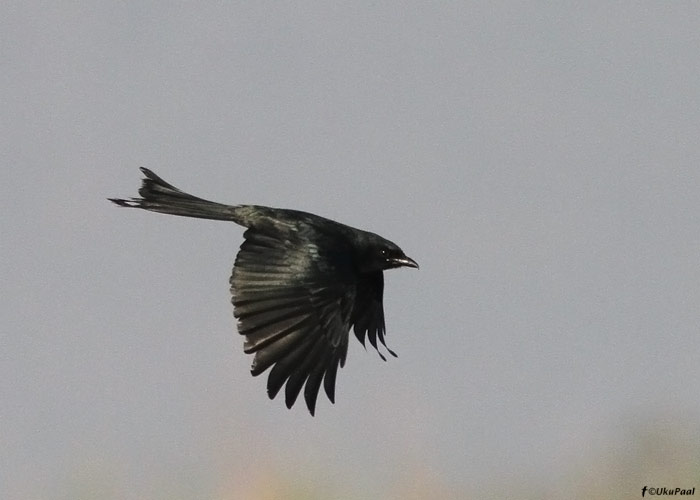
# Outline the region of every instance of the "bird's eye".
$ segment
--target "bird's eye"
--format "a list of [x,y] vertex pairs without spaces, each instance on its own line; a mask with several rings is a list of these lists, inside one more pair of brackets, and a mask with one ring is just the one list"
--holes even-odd
[[387,257],[388,255],[388,251],[385,249],[381,249],[380,251],[380,255],[383,257]]

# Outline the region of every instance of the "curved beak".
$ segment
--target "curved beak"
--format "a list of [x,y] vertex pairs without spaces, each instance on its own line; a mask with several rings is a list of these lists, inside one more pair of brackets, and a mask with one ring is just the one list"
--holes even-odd
[[392,265],[392,267],[409,267],[419,269],[418,263],[409,257],[405,256],[401,257],[397,257],[389,259],[389,261]]

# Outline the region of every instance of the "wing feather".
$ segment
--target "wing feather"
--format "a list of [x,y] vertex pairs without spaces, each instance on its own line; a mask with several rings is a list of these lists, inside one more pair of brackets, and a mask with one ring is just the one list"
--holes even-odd
[[310,412],[314,413],[321,382],[330,400],[334,402],[337,367],[345,362],[356,288],[351,279],[343,280],[343,272],[349,265],[335,252],[332,257],[323,254],[322,249],[308,243],[309,239],[266,234],[254,229],[248,229],[236,259],[231,279],[232,300],[240,334],[245,336],[244,351],[255,355],[251,370],[252,375],[258,375],[270,369],[267,383],[268,395],[273,400],[285,384],[285,402],[289,408],[295,403],[303,387],[306,404]]
[[305,401],[309,410],[312,415],[314,415],[317,398],[324,375],[332,364],[332,356],[328,347],[324,346],[324,351],[322,354],[322,363],[316,363],[315,368],[311,371],[305,384],[304,393]]
[[[313,347],[307,351],[303,360],[299,366],[292,372],[285,386],[285,401],[288,408],[292,407],[296,400],[302,387],[307,380],[310,374],[317,366],[321,366],[325,370],[324,362],[325,358],[324,354],[327,347],[325,343],[319,338],[315,343]],[[313,408],[309,406],[309,411],[313,412]]]
[[274,399],[282,387],[288,380],[292,374],[308,355],[321,335],[315,332],[310,335],[307,335],[297,347],[282,358],[278,360],[271,370],[268,377],[267,388],[269,399]]
[[343,358],[337,359],[330,365],[325,373],[324,378],[324,389],[329,400],[333,403],[335,402],[335,384],[337,371],[339,364],[342,366],[344,365],[344,356]]
[[385,323],[383,309],[383,273],[380,271],[369,275],[363,280],[358,283],[357,292],[352,318],[354,334],[364,347],[366,337],[382,359],[386,362],[386,358],[379,349],[378,340],[392,356],[396,357],[394,351],[388,348],[385,342]]

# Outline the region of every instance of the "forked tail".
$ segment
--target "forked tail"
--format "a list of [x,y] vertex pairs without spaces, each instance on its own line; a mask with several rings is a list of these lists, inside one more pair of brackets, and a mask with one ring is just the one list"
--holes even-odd
[[198,218],[238,222],[239,217],[235,213],[237,207],[213,202],[186,193],[165,181],[149,169],[141,167],[140,169],[145,176],[139,191],[140,198],[121,199],[111,198],[108,199],[116,204],[125,207],[138,208],[161,213]]

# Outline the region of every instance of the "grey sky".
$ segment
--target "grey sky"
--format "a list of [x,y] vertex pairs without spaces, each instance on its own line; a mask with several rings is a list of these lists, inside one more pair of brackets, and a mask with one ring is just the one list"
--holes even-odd
[[[2,272],[3,289],[0,367],[0,498],[267,498],[289,488],[328,498],[406,498],[410,491],[458,497],[466,490],[486,499],[497,485],[515,499],[525,484],[550,493],[560,478],[574,475],[585,482],[588,464],[611,450],[633,449],[638,431],[651,425],[662,441],[688,435],[700,451],[700,263],[700,5],[686,2],[594,3],[409,3],[246,2],[241,4],[186,2],[8,2],[0,9]],[[215,201],[262,204],[311,211],[382,235],[398,243],[422,268],[386,274],[387,342],[400,356],[385,363],[352,341],[346,367],[338,373],[336,405],[320,399],[316,417],[266,398],[264,378],[252,379],[229,303],[228,277],[243,231],[234,225],[116,209],[105,197],[135,195],[143,165],[181,188]],[[700,452],[675,456],[676,471],[700,470]],[[656,480],[634,469],[623,474],[633,489]],[[676,480],[700,487],[700,476],[680,473]],[[645,455],[653,464],[657,450],[652,445]]]

